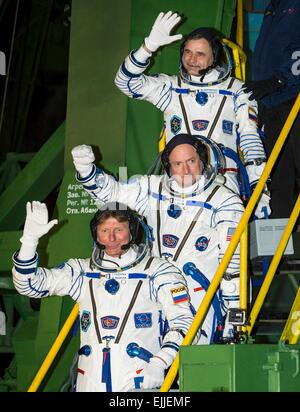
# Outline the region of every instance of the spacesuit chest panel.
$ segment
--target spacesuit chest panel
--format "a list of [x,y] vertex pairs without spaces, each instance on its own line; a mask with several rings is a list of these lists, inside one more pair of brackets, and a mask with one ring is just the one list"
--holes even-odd
[[[207,136],[211,128],[216,117],[224,96],[223,91],[227,94],[226,85],[224,90],[213,87],[204,89],[207,98],[203,100],[203,104],[197,103],[197,95],[199,91],[195,90],[189,93],[185,93],[181,94],[183,103],[186,111],[189,125],[192,134],[197,134]],[[228,147],[236,150],[236,118],[234,110],[234,92],[230,92],[227,96],[220,116],[217,123],[214,128],[213,138],[217,143],[221,143]],[[172,95],[172,99],[164,114],[165,125],[166,129],[166,138],[167,142],[173,137],[180,133],[187,133],[187,130],[179,99],[179,93],[173,91]]]
[[[116,338],[123,320],[129,313],[123,335],[127,336],[130,331],[130,337],[139,336],[141,329],[145,329],[152,330],[158,323],[159,312],[156,302],[149,299],[150,292],[148,279],[143,277],[146,273],[131,273],[134,277],[129,279],[130,273],[119,273],[112,275],[108,275],[99,279],[88,279],[86,282],[86,289],[85,298],[80,302],[80,324],[83,340],[86,341],[98,339],[97,334],[97,328],[102,337],[108,334],[114,338]],[[140,281],[142,286],[137,287]]]
[[[153,227],[160,227],[159,238],[162,256],[173,259],[181,248],[184,242],[184,246],[180,252],[180,260],[191,254],[199,255],[209,253],[211,249],[214,249],[217,241],[215,230],[212,226],[212,218],[214,210],[210,202],[206,202],[209,193],[203,193],[196,196],[188,196],[184,198],[173,196],[165,191],[162,191],[160,198],[159,207],[157,200],[152,199],[152,210],[156,212],[146,218]],[[184,240],[190,226],[193,222],[197,214],[199,218],[196,224],[191,231],[188,237]],[[157,238],[158,234],[156,231],[154,245],[154,253],[160,253],[157,249],[158,245]]]

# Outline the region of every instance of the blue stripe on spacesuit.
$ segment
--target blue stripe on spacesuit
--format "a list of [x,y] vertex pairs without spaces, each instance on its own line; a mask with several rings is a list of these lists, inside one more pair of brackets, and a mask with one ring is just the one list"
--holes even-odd
[[[171,93],[170,88],[159,98],[158,102],[155,105],[157,108],[163,111],[164,111],[169,104],[171,99]],[[165,84],[161,92],[162,95],[164,89],[166,86]],[[165,103],[168,101],[168,102],[166,105]]]
[[224,300],[229,301],[239,301],[239,295],[224,295],[223,293],[222,297]]
[[47,290],[41,291],[37,289],[32,285],[31,280],[32,279],[28,279],[28,282],[30,289],[43,297],[49,294],[49,290]]
[[123,73],[123,74],[131,79],[132,78],[136,78],[140,77],[140,74],[136,74],[132,73],[128,70],[127,69],[124,63],[121,65],[121,69]]
[[214,340],[215,330],[216,326],[215,326],[217,318],[216,319],[216,315],[215,312],[213,316],[212,329],[211,328],[212,332],[210,338],[210,344],[212,344]]
[[166,196],[159,193],[152,192],[150,193],[151,195],[154,199],[163,201],[167,199]]
[[147,278],[147,274],[139,273],[131,273],[129,274],[128,275],[128,279],[140,279]]
[[[176,316],[176,324],[176,328],[181,330],[186,334],[189,328],[190,324],[190,323],[186,321],[189,319],[187,316],[182,316]],[[195,311],[194,313],[194,309],[191,304],[190,306],[191,310],[191,317],[197,312]],[[171,318],[170,321],[174,322],[175,320],[174,318]]]
[[246,103],[241,103],[240,105],[236,106],[235,107],[235,112],[237,112],[241,107],[246,106]]
[[190,89],[182,88],[171,88],[172,91],[174,91],[179,94],[188,94],[190,93]]
[[228,96],[233,95],[235,94],[231,91],[224,89],[225,90],[221,89],[219,90],[219,94]]
[[[129,273],[128,275],[128,279],[143,279],[147,278],[147,274],[141,273]],[[85,276],[88,278],[92,278],[99,279],[101,278],[101,274],[99,273],[89,272],[85,272],[84,275]]]
[[[29,278],[29,279],[24,280],[16,280],[15,283],[18,287],[19,290],[24,292],[27,296],[36,297],[34,296],[42,297],[48,294],[49,292],[48,290],[44,291],[45,290],[42,290],[43,281],[39,280],[34,282]],[[39,289],[36,288],[35,285],[38,285]]]
[[72,336],[75,337],[77,336],[79,328],[80,322],[80,317],[79,315],[76,319],[73,329]]
[[76,178],[79,182],[83,183],[88,181],[93,178],[96,173],[97,169],[95,165],[93,164],[92,170],[87,176],[83,177],[82,178],[78,171],[77,173],[76,171]]
[[166,320],[164,321],[162,313],[162,310],[159,310],[159,321],[158,319],[159,324],[159,328],[160,336],[163,336],[165,331],[164,329],[165,323],[166,322],[168,321]]
[[19,250],[13,256],[13,261],[16,265],[21,266],[27,266],[35,264],[38,260],[38,255],[35,251],[34,257],[27,260],[20,260],[18,257]]
[[100,273],[86,272],[85,272],[84,276],[88,277],[89,278],[93,278],[100,279],[101,276]]
[[176,352],[180,351],[179,350],[179,345],[173,342],[167,342],[167,343],[162,345],[161,349],[166,348],[170,348],[174,350]]
[[[73,283],[71,287],[69,292],[69,296],[73,298],[76,302],[81,293],[81,289],[83,284],[83,278],[82,273],[80,273],[76,280]],[[72,293],[72,289],[74,290]]]
[[193,200],[187,200],[186,203],[187,206],[197,206],[208,209],[212,209],[212,205],[206,202],[197,201]]
[[106,384],[106,391],[108,392],[112,392],[111,372],[111,363],[110,352],[110,348],[103,348],[103,353],[102,372],[102,382]]
[[83,185],[83,189],[84,188],[90,191],[91,190],[95,190],[99,187],[95,184],[91,185]]
[[[210,282],[205,276],[195,265],[190,262],[187,262],[183,267],[183,271],[187,276],[191,276],[193,280],[197,282],[201,285],[206,292],[210,286]],[[212,301],[212,305],[218,321],[218,323],[223,323],[223,317],[221,311],[220,302],[217,293],[213,297]],[[191,268],[188,266],[191,265]],[[188,268],[187,270],[184,268]]]
[[26,275],[35,273],[36,269],[36,267],[26,268],[28,269],[24,268],[21,268],[17,266],[15,266],[15,270],[19,273],[23,275]]
[[142,68],[147,67],[148,63],[149,65],[150,59],[149,57],[146,61],[147,62],[141,62],[136,59],[134,55],[134,54],[136,51],[137,50],[133,50],[130,54],[129,57],[132,62],[133,63],[137,66]]
[[143,95],[139,93],[136,93],[132,87],[131,88],[130,82],[134,79],[130,78],[129,79],[127,83],[127,90],[131,93],[133,98],[136,98],[143,97]]
[[[40,287],[40,289],[44,288],[44,284],[46,283],[47,278],[47,274],[44,268],[42,268],[43,276],[41,273]],[[40,275],[40,272],[38,272],[39,273]]]
[[206,90],[204,89],[194,90],[183,88],[175,88],[171,87],[171,91],[174,91],[179,94],[185,94],[194,93],[198,91],[205,91],[208,93],[214,93],[222,95],[231,96],[236,94],[234,92],[224,89],[216,89]]

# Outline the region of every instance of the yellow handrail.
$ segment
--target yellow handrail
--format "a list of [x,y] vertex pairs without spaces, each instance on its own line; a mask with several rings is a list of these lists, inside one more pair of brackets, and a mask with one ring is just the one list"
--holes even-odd
[[247,274],[248,270],[248,226],[246,225],[240,241],[240,308],[246,310],[247,308],[247,284],[248,278]]
[[[257,202],[259,197],[263,190],[265,185],[290,130],[299,110],[300,104],[300,92],[297,98],[272,151],[261,176],[255,188],[238,226],[237,227],[230,243],[216,272],[212,281],[198,310],[187,334],[182,343],[182,346],[186,346],[191,344],[201,324],[213,297],[217,289],[222,277],[235,250],[243,232],[247,224]],[[178,353],[170,369],[160,390],[162,392],[167,392],[170,388],[177,374],[179,363],[179,355]]]
[[[280,338],[280,341],[290,344],[297,344],[300,336],[300,325],[299,321],[300,305],[300,287],[299,287],[287,321],[285,325],[284,329]],[[300,210],[300,205],[299,208]]]
[[300,213],[300,195],[299,195],[285,229],[270,265],[264,280],[251,311],[247,322],[246,329],[249,335],[250,335],[260,310],[263,304],[265,298],[269,290],[270,286],[275,274],[276,270],[284,252],[287,244],[292,232],[294,226]]
[[76,303],[73,308],[71,312],[64,325],[59,333],[47,355],[27,391],[28,392],[36,392],[45,376],[62,345],[79,313],[79,307],[77,303]]
[[243,0],[238,0],[237,3],[237,23],[236,40],[238,45],[242,48],[243,48]]

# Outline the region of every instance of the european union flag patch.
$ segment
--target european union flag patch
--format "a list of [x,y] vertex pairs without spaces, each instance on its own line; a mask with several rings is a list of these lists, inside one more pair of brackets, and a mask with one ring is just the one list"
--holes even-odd
[[222,125],[223,132],[226,134],[228,134],[232,135],[233,133],[233,122],[228,120],[223,120]]
[[138,328],[147,328],[152,327],[152,313],[135,313],[134,316],[135,327]]

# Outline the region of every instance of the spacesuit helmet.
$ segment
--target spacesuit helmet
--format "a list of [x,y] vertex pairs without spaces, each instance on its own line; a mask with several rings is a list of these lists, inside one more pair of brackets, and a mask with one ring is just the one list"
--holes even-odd
[[[222,152],[221,147],[213,140],[201,135],[178,134],[169,141],[162,152],[161,157],[162,166],[167,175],[164,184],[166,190],[169,190],[172,183],[172,177],[170,171],[170,163],[169,158],[172,151],[176,146],[183,144],[189,144],[195,148],[204,167],[202,173],[204,179],[203,184],[198,187],[197,191],[199,194],[202,190],[206,190],[213,182],[223,184],[224,182],[224,172],[226,164],[225,156]],[[191,188],[194,190],[192,185]]]
[[[218,79],[216,79],[216,82],[210,82],[210,84],[218,83],[225,80],[230,74],[231,70],[231,61],[228,50],[221,40],[221,34],[218,33],[216,29],[212,28],[207,28],[198,28],[194,30],[185,37],[181,45],[180,50],[180,59],[179,66],[180,76],[182,80],[190,84],[195,85],[206,85],[205,80],[205,76],[212,68],[217,68],[220,73]],[[191,75],[188,73],[183,64],[183,55],[185,47],[188,41],[193,40],[197,40],[199,39],[206,39],[208,42],[211,48],[213,56],[213,61],[211,65],[204,69],[199,72],[199,76]]]
[[123,204],[118,202],[111,202],[106,204],[100,209],[96,212],[94,216],[90,222],[90,226],[92,237],[97,246],[102,249],[105,247],[99,243],[97,237],[97,226],[105,221],[111,217],[123,222],[128,221],[131,238],[130,242],[122,247],[123,249],[127,249],[133,244],[139,245],[142,239],[142,235],[140,219],[136,213]]
[[168,142],[163,151],[161,157],[162,164],[165,171],[170,178],[170,164],[169,159],[170,155],[174,148],[180,145],[185,144],[189,144],[195,148],[204,167],[204,171],[207,166],[208,162],[208,154],[207,147],[199,140],[197,136],[186,134],[179,134],[175,136]]
[[97,229],[98,225],[104,222],[111,217],[116,219],[121,222],[129,221],[130,241],[121,247],[126,252],[131,246],[137,253],[137,258],[128,266],[132,267],[139,263],[150,250],[152,247],[152,237],[148,226],[142,217],[132,210],[127,205],[117,202],[110,202],[101,207],[95,214],[90,223],[90,228],[93,240],[94,240],[94,247],[92,255],[92,263],[105,272],[111,271],[113,272],[124,268],[120,267],[108,269],[102,266],[102,261],[105,247],[97,241]]

